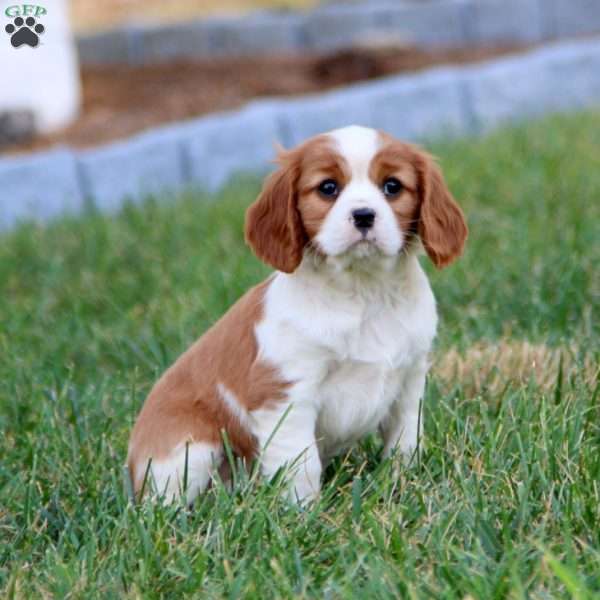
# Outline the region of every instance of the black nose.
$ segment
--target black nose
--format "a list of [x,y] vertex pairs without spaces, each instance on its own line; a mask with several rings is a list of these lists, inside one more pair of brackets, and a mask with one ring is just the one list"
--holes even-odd
[[373,226],[376,214],[375,211],[369,208],[360,208],[352,211],[352,215],[354,222],[355,227],[362,233],[364,233]]

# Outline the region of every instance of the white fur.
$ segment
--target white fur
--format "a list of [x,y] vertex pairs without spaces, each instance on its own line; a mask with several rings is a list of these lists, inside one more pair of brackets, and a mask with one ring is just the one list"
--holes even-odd
[[[428,353],[435,334],[437,317],[432,292],[415,256],[401,257],[384,278],[363,276],[358,282],[354,274],[342,273],[327,265],[317,270],[306,259],[293,275],[278,274],[267,292],[264,319],[255,329],[262,357],[277,366],[285,380],[295,382],[289,390],[287,401],[252,412],[254,431],[263,447],[278,423],[278,428],[263,452],[263,467],[268,475],[303,454],[301,470],[294,476],[295,494],[301,498],[310,498],[317,494],[321,464],[380,426],[384,433],[386,455],[397,445],[407,457],[416,447],[419,403],[423,392]],[[286,409],[289,414],[280,422]]]
[[219,382],[217,385],[217,390],[221,399],[232,416],[236,418],[244,429],[250,430],[251,426],[251,422],[247,410],[239,401],[236,395],[223,384]]
[[[307,256],[293,274],[277,273],[267,291],[263,319],[255,329],[261,357],[276,366],[284,380],[294,382],[289,389],[286,401],[269,404],[251,413],[252,427],[263,449],[261,459],[264,472],[270,476],[285,464],[292,465],[292,496],[307,501],[318,495],[322,464],[366,434],[381,428],[384,438],[384,453],[388,455],[397,447],[407,457],[415,450],[419,433],[419,409],[428,365],[427,358],[436,330],[437,320],[434,297],[426,277],[413,252],[402,252],[404,238],[381,192],[368,178],[368,166],[378,147],[378,138],[373,130],[351,127],[331,133],[351,170],[351,180],[326,218],[318,237],[319,246],[330,256],[324,261]],[[366,206],[376,209],[373,244],[356,244],[361,235],[351,224],[350,211]]]
[[[172,502],[183,497],[188,505],[208,484],[216,466],[221,462],[222,452],[220,448],[212,444],[201,442],[183,443],[175,447],[168,458],[158,461],[151,462],[146,484],[153,493],[168,502]],[[144,469],[138,469],[142,478],[146,475],[147,465],[144,465]],[[186,478],[186,453],[187,455],[187,481]]]

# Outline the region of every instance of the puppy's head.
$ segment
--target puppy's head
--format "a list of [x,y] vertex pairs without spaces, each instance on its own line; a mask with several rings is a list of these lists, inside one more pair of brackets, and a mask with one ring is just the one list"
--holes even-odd
[[462,253],[468,230],[462,211],[452,197],[437,166],[431,157],[416,147],[396,140],[390,136],[372,129],[352,126],[314,137],[292,150],[280,152],[278,159],[279,168],[266,181],[259,197],[249,208],[246,215],[246,239],[258,257],[278,270],[291,273],[298,267],[307,248],[328,257],[341,257],[359,261],[369,256],[397,256],[419,238],[432,262],[440,268],[449,264]]

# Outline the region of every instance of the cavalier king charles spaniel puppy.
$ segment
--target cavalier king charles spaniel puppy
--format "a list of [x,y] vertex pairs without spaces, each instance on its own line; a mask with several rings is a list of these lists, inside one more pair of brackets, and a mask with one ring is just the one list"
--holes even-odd
[[419,148],[367,127],[350,126],[311,138],[294,149],[278,153],[278,169],[268,177],[258,198],[246,211],[245,240],[260,259],[275,269],[273,274],[246,294],[166,371],[152,389],[135,423],[129,444],[128,467],[136,495],[145,490],[170,500],[182,496],[188,504],[209,485],[214,474],[227,472],[226,439],[235,455],[248,462],[256,458],[264,475],[270,477],[285,465],[291,498],[304,503],[319,495],[323,467],[330,459],[373,431],[381,431],[384,458],[397,451],[408,459],[415,450],[421,433],[420,407],[437,321],[435,298],[417,256],[424,250],[436,267],[447,266],[461,254],[467,235],[466,221],[433,159]]

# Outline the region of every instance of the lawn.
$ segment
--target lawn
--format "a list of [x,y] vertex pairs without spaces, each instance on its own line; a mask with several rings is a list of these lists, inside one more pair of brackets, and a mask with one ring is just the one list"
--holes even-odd
[[305,598],[600,598],[600,407],[598,395],[599,322],[600,116],[599,112],[566,117],[557,116],[474,140],[446,141],[428,145],[439,157],[452,189],[468,215],[471,233],[465,258],[441,273],[429,268],[442,319],[424,406],[426,438],[420,457],[395,477],[392,463],[380,463],[381,444],[373,436],[328,469],[320,502],[302,511],[282,500],[282,485],[241,475],[232,494],[217,485],[190,511],[178,507],[132,506],[122,487],[122,471],[129,429],[146,393],[157,375],[249,286],[268,273],[242,243],[243,208],[254,198],[260,183],[253,179],[234,182],[213,202],[199,194],[130,206],[112,218],[94,214],[62,220],[44,228],[28,223],[0,238],[0,596],[76,598]]

